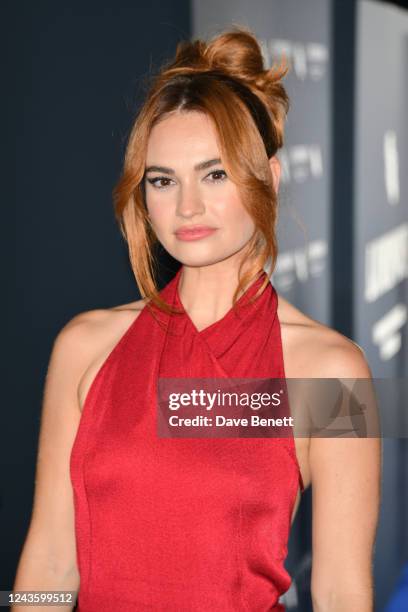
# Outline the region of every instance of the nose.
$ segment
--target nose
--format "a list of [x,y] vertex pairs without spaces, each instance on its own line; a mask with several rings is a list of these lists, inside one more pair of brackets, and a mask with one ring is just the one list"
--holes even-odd
[[191,185],[183,184],[179,190],[176,213],[179,216],[185,218],[190,218],[196,215],[202,215],[205,211],[205,206],[198,188],[193,182]]

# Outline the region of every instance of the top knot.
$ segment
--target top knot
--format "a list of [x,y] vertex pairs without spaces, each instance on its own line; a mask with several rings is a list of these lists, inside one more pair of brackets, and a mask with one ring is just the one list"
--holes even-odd
[[284,120],[289,108],[289,99],[285,89],[280,81],[288,73],[288,67],[284,65],[274,66],[266,70],[261,48],[255,36],[249,28],[241,25],[233,25],[230,29],[222,32],[207,41],[197,39],[190,41],[182,41],[178,43],[174,59],[163,66],[159,77],[160,81],[176,76],[198,74],[204,72],[221,72],[247,86],[265,105],[272,118],[278,133],[282,134]]
[[263,56],[258,42],[255,37],[250,31],[239,26],[236,26],[231,30],[224,32],[210,40],[205,51],[205,54],[209,64],[213,69],[218,68],[227,72],[236,78],[245,81],[250,85],[256,86],[258,82],[264,78],[265,72]]
[[223,71],[228,75],[242,81],[246,85],[265,93],[285,76],[288,70],[287,66],[265,69],[264,60],[261,48],[255,36],[247,27],[236,25],[230,29],[215,36],[207,42],[199,39],[191,41],[182,41],[178,43],[174,60],[169,64],[164,72],[167,75],[184,72],[186,73],[213,70]]
[[237,28],[216,36],[207,43],[201,40],[183,41],[177,46],[175,62],[180,65],[190,66],[200,70],[222,70],[237,78],[253,82],[264,73],[263,57],[258,43],[254,36],[241,28]]

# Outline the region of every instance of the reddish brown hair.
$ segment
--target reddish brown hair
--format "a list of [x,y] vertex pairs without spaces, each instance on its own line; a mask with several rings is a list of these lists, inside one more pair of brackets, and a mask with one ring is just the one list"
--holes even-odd
[[197,111],[205,113],[213,120],[219,141],[223,162],[229,177],[237,185],[242,202],[253,220],[256,229],[247,247],[247,255],[252,263],[245,275],[239,278],[239,283],[233,297],[233,307],[243,288],[258,276],[266,262],[270,260],[270,272],[254,298],[260,294],[268,282],[276,263],[277,253],[276,227],[278,202],[268,159],[283,145],[284,120],[289,108],[289,99],[280,81],[289,69],[282,65],[265,70],[261,49],[253,33],[244,26],[235,26],[206,42],[199,40],[179,42],[175,58],[162,66],[158,74],[154,76],[145,101],[134,122],[127,145],[122,174],[113,192],[115,212],[122,234],[128,244],[131,264],[141,295],[166,312],[175,312],[160,297],[155,280],[157,265],[152,251],[158,241],[150,224],[145,203],[144,178],[148,139],[153,126],[174,111]]

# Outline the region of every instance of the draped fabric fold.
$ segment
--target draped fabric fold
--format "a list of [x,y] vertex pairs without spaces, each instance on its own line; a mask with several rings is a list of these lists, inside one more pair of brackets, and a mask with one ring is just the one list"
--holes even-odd
[[183,306],[178,292],[181,269],[161,292],[162,298],[184,310],[179,316],[160,313],[161,325],[146,306],[118,343],[97,374],[88,393],[71,454],[70,467],[74,496],[78,568],[80,572],[79,612],[130,611],[261,612],[285,610],[278,598],[290,587],[291,579],[284,566],[292,512],[299,487],[303,488],[293,438],[159,438],[156,429],[157,382],[159,377],[285,378],[276,291],[270,282],[254,303],[247,303],[247,298],[255,293],[265,277],[264,271],[238,300],[239,311],[232,309],[221,319],[198,332]]

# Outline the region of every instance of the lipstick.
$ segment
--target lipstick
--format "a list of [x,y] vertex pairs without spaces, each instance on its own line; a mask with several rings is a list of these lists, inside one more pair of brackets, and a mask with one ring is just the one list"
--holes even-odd
[[176,237],[180,240],[185,241],[191,241],[201,239],[210,235],[214,233],[217,228],[213,228],[206,226],[193,226],[191,227],[185,226],[178,229],[175,233]]

